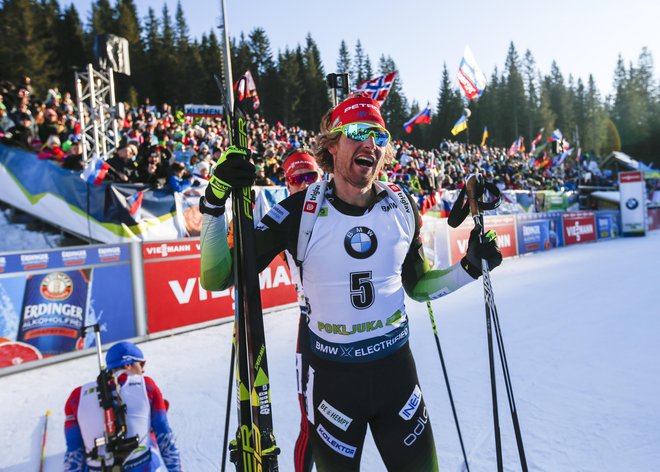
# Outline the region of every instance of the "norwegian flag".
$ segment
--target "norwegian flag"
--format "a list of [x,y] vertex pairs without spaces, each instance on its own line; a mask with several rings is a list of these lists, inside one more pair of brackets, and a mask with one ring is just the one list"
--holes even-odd
[[363,82],[357,85],[356,90],[366,92],[371,95],[371,98],[377,101],[382,105],[390,90],[397,72],[395,71]]

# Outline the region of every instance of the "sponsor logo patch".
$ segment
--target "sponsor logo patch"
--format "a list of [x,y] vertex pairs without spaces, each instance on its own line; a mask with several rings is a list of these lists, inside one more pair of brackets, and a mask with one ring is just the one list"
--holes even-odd
[[267,216],[268,216],[278,223],[282,223],[282,222],[289,214],[289,212],[281,206],[282,205],[277,204],[268,212]]
[[361,226],[357,226],[348,231],[345,236],[344,245],[346,252],[352,257],[358,259],[365,259],[374,254],[378,246],[378,242],[374,231],[366,227]]
[[318,407],[318,409],[321,413],[324,416],[332,423],[336,426],[346,432],[352,421],[352,419],[333,407],[327,402],[324,399]]
[[330,434],[323,426],[319,424],[316,430],[318,434],[325,443],[332,449],[336,452],[346,457],[353,458],[355,455],[357,448],[340,441]]
[[421,402],[422,395],[420,387],[417,384],[411,395],[399,413],[402,418],[407,421],[411,420],[415,414]]
[[310,213],[314,213],[316,209],[317,205],[317,203],[315,202],[306,202],[304,207],[304,211]]

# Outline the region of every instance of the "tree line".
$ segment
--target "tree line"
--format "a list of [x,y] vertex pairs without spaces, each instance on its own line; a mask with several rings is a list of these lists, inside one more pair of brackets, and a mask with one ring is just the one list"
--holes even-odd
[[[449,132],[468,104],[456,86],[454,67],[443,66],[431,125],[415,127],[411,134],[406,134],[402,125],[425,105],[407,99],[398,75],[382,109],[393,136],[424,148],[434,148],[444,139],[458,139],[480,144],[484,127],[488,128],[489,144],[508,147],[518,136],[524,136],[527,146],[543,127],[546,136],[557,127],[574,146],[578,138],[581,150],[601,157],[614,150],[622,150],[643,161],[660,163],[660,86],[655,75],[652,54],[644,47],[636,61],[627,63],[620,55],[614,71],[612,95],[602,96],[590,74],[586,82],[563,74],[555,61],[547,74],[537,68],[532,52],[528,50],[521,54],[511,42],[502,70],[494,69],[484,93],[468,105],[471,111],[468,130],[455,138]],[[165,4],[159,13],[149,8],[145,17],[140,18],[134,0],[94,0],[84,22],[73,4],[62,8],[56,0],[4,0],[0,8],[0,79],[18,82],[23,75],[30,76],[38,97],[54,86],[74,91],[74,72],[92,61],[92,43],[98,34],[114,34],[128,39],[132,75],[116,77],[118,98],[136,105],[148,97],[153,104],[219,103],[218,93],[210,77],[222,71],[224,62],[221,40],[212,29],[198,38],[192,39],[180,1],[172,14]],[[255,80],[261,103],[259,113],[269,121],[314,130],[330,105],[325,77],[328,72],[349,73],[353,86],[369,78],[397,70],[395,59],[383,53],[374,65],[359,40],[352,48],[340,40],[338,62],[330,66],[323,66],[318,46],[309,33],[303,43],[274,53],[265,30],[256,27],[250,32],[230,39],[234,79],[249,69]]]

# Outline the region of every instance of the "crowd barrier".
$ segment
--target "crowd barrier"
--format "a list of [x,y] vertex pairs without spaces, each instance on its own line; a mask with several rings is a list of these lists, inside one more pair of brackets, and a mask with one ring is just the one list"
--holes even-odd
[[[67,359],[93,347],[95,338],[90,333],[81,338],[81,327],[99,322],[104,344],[130,338],[150,336],[231,320],[233,313],[234,289],[208,293],[199,283],[200,245],[197,237],[163,242],[98,245],[0,254],[0,375],[52,362],[58,358]],[[592,212],[552,212],[511,215],[485,215],[485,226],[497,230],[498,243],[505,258],[571,245],[615,238],[621,233],[620,213],[614,209]],[[447,219],[424,215],[421,235],[427,257],[433,267],[445,267],[460,260],[466,250],[472,223],[469,218],[457,228],[448,227]],[[275,311],[296,305],[296,293],[285,261],[279,256],[259,275],[264,312]],[[649,230],[658,228],[659,209],[650,209],[649,214]]]

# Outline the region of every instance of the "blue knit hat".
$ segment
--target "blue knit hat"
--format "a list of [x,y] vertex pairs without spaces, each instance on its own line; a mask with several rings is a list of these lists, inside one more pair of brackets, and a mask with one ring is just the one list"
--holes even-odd
[[133,363],[145,361],[144,353],[133,343],[126,341],[122,341],[112,346],[106,353],[106,362],[108,370],[113,370]]

